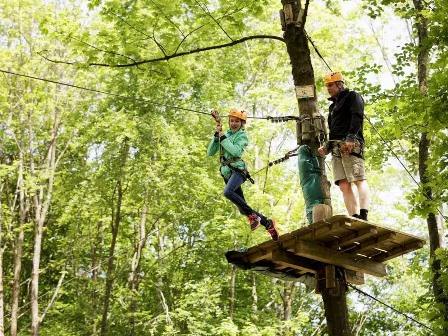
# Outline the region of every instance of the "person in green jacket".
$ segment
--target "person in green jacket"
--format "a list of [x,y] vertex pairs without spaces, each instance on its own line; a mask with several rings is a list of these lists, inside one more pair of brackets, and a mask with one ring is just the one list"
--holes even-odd
[[229,113],[229,128],[224,134],[221,123],[217,110],[211,113],[217,124],[214,135],[208,146],[207,155],[212,156],[219,152],[220,154],[220,172],[226,184],[224,191],[224,196],[237,206],[241,214],[247,216],[250,224],[251,230],[255,230],[260,224],[264,226],[274,241],[277,241],[279,236],[275,226],[275,222],[271,219],[269,219],[262,214],[253,210],[246,202],[241,186],[250,176],[247,171],[245,162],[240,158],[248,144],[248,138],[244,128],[247,118],[246,112],[235,109],[231,109]]

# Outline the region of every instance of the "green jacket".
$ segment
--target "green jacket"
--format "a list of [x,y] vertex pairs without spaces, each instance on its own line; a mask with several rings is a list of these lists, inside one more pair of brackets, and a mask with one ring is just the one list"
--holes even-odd
[[[241,157],[245,149],[248,144],[248,138],[246,133],[244,129],[240,128],[238,131],[234,132],[230,129],[222,136],[220,140],[217,137],[213,136],[213,138],[210,142],[207,149],[207,155],[212,156],[216,154],[220,149],[219,143],[221,144],[222,150],[223,155],[225,160],[233,159]],[[231,175],[232,171],[228,166],[221,165],[220,171],[224,178],[228,179]],[[235,167],[244,170],[246,166],[243,160],[239,159],[229,164]]]

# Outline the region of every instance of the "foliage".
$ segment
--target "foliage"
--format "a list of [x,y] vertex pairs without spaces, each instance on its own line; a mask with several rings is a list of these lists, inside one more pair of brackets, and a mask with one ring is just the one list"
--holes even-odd
[[[13,268],[19,233],[24,231],[21,283],[19,334],[27,334],[30,324],[28,283],[31,275],[36,207],[32,199],[49,179],[45,164],[56,114],[61,121],[57,131],[57,165],[51,205],[45,223],[39,284],[41,314],[50,302],[63,271],[67,274],[41,325],[41,335],[100,335],[107,281],[112,283],[106,335],[324,335],[323,308],[319,297],[300,284],[293,285],[248,272],[236,271],[234,289],[230,281],[232,272],[223,255],[228,250],[251,246],[269,238],[261,228],[252,234],[244,218],[222,196],[223,181],[219,175],[217,158],[205,158],[205,148],[214,130],[211,119],[194,111],[206,112],[216,106],[224,113],[231,106],[241,106],[252,116],[297,114],[288,58],[283,44],[279,40],[253,41],[230,47],[137,66],[88,66],[88,62],[112,65],[125,64],[224,43],[253,34],[281,35],[277,12],[281,4],[268,1],[99,1],[0,1],[0,68],[95,89],[96,93],[4,74],[0,87],[1,144],[0,167],[4,297],[6,328],[10,323]],[[428,97],[418,95],[415,76],[406,73],[416,54],[412,44],[404,45],[393,72],[400,80],[391,92],[368,80],[369,76],[383,71],[373,60],[374,39],[357,24],[362,20],[357,7],[347,13],[345,1],[310,4],[309,32],[330,64],[347,69],[360,66],[347,74],[354,86],[368,98],[368,114],[377,128],[415,173],[417,133],[423,128],[430,133],[433,143],[429,168],[435,178],[432,185],[436,202],[425,202],[420,191],[404,180],[402,172],[390,163],[391,154],[371,128],[367,132],[369,144],[368,161],[376,205],[373,217],[422,232],[420,220],[409,222],[405,214],[412,204],[413,214],[420,216],[438,207],[448,196],[445,182],[448,177],[446,149],[447,100],[446,7],[437,0],[430,17],[433,23],[431,37],[435,44]],[[255,174],[256,184],[243,186],[249,202],[277,220],[282,234],[294,230],[305,223],[304,209],[294,162]],[[424,251],[390,264],[390,275],[385,281],[369,280],[368,285],[374,294],[421,320],[434,318],[427,272],[428,254]],[[251,119],[247,126],[251,144],[244,156],[253,173],[295,146],[295,125],[272,125],[263,120]],[[369,299],[351,296],[351,320],[356,327],[362,316],[369,315],[359,335],[392,334],[393,330],[418,335],[422,330],[383,308],[370,309]],[[314,54],[318,90],[322,89],[321,75],[328,70]],[[367,4],[367,11],[373,16],[382,15],[382,8],[392,2]],[[22,190],[30,211],[21,219],[17,198]],[[384,200],[384,190],[390,190],[390,184],[400,186],[394,203]],[[285,320],[285,290],[292,291],[291,316]],[[141,241],[145,241],[136,269],[132,263]],[[21,163],[24,167],[24,186],[18,186]],[[409,11],[404,3],[397,10],[405,19]],[[231,312],[229,294],[235,289],[235,304]],[[322,96],[318,104],[323,110],[328,104]],[[444,250],[439,253],[446,269]]]

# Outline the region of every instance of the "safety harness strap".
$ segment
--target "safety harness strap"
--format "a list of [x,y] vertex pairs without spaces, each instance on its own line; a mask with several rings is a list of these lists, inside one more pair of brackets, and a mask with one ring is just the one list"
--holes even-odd
[[231,163],[235,163],[236,162],[241,161],[245,162],[239,157],[233,157],[228,159],[224,159],[222,156],[221,161],[221,166],[225,166],[229,167],[232,171],[237,172],[241,174],[254,185],[255,182],[251,176],[247,169],[242,169],[232,166]]

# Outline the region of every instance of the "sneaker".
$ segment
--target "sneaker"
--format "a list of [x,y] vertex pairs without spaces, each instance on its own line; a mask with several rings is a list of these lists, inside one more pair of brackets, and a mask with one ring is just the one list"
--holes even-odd
[[271,237],[274,241],[278,241],[279,237],[279,236],[278,232],[275,226],[275,221],[274,221],[270,219],[268,221],[268,225],[266,229],[270,235]]
[[257,214],[253,213],[249,215],[248,218],[251,230],[254,231],[260,224],[261,219]]

